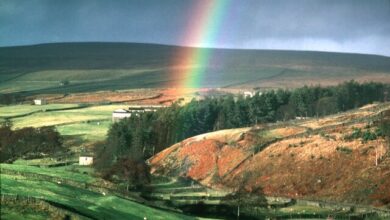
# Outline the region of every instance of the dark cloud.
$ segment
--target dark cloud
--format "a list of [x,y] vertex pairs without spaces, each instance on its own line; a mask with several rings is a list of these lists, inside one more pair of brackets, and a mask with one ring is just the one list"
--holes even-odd
[[[390,56],[390,0],[326,0],[322,1],[304,0],[230,0],[215,42],[193,45],[191,46],[204,46],[238,48],[292,49],[305,50],[319,50],[381,54]],[[104,41],[145,42],[171,44],[180,44],[184,31],[188,29],[186,19],[191,16],[194,1],[186,0],[117,0],[113,1],[99,0],[0,0],[0,46],[69,41]]]

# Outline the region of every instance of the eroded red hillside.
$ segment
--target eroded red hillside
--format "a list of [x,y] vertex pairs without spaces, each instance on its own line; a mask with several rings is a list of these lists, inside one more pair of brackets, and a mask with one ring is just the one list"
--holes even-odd
[[375,131],[378,118],[386,112],[390,111],[389,105],[384,104],[369,106],[353,111],[324,118],[300,121],[249,128],[226,130],[200,135],[176,144],[150,159],[153,173],[163,175],[188,177],[208,186],[228,190],[236,190],[238,185],[244,185],[247,191],[258,191],[270,196],[281,196],[297,198],[318,199],[384,205],[390,205],[390,153],[388,143],[381,136],[375,140],[363,141],[360,137],[346,141],[346,137],[359,128],[363,131]]

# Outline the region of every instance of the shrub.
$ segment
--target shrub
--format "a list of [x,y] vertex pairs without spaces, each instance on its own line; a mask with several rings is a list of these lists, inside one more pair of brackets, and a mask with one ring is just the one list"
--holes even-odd
[[366,142],[370,140],[375,140],[377,139],[377,135],[373,132],[372,132],[369,130],[365,131],[362,135],[362,138],[364,142]]
[[338,151],[342,153],[349,154],[353,153],[352,152],[352,149],[351,149],[347,147],[339,146],[335,149]]
[[17,130],[13,130],[10,125],[5,124],[0,127],[0,162],[11,162],[16,159],[23,156],[28,156],[28,158],[37,158],[44,154],[52,154],[63,151],[62,141],[62,137],[57,130],[53,127],[45,127],[37,128],[27,127]]
[[344,140],[349,141],[354,140],[352,139],[357,139],[362,137],[362,130],[359,128],[353,128],[353,132],[351,134],[347,135],[344,136]]

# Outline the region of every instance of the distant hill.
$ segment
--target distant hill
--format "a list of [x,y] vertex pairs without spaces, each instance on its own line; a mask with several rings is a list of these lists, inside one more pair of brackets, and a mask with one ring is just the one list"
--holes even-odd
[[[181,79],[173,76],[171,68],[175,67],[173,60],[180,50],[191,50],[191,48],[164,45],[129,43],[54,43],[28,46],[0,47],[0,93],[27,91],[32,94],[43,93],[61,93],[140,88],[152,88],[165,87],[170,83]],[[285,88],[301,86],[305,84],[334,84],[347,80],[390,82],[390,57],[371,55],[322,52],[263,50],[218,49],[212,49],[212,58],[210,65],[206,67],[205,77],[202,85],[206,87]],[[70,85],[60,86],[60,81],[69,81]],[[179,67],[182,68],[195,68],[196,63],[191,67]]]

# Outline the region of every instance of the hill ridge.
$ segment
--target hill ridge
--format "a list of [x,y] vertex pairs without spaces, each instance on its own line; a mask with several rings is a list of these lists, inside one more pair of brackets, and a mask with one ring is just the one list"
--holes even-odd
[[[165,88],[183,81],[192,76],[173,74],[173,70],[186,71],[205,64],[195,62],[192,66],[179,66],[174,59],[179,51],[190,52],[195,48],[157,44],[135,43],[118,43],[110,42],[100,43],[92,42],[84,43],[70,42],[68,43],[56,43],[9,47],[0,47],[0,93],[8,93],[24,91],[36,93],[66,93],[143,88]],[[222,88],[220,87],[251,89],[256,88],[294,88],[306,85],[334,85],[348,80],[384,82],[390,83],[390,57],[378,55],[353,54],[329,52],[244,49],[211,49],[211,60],[206,66],[202,66],[203,72],[202,88]],[[69,81],[70,85],[60,86],[61,81]]]

